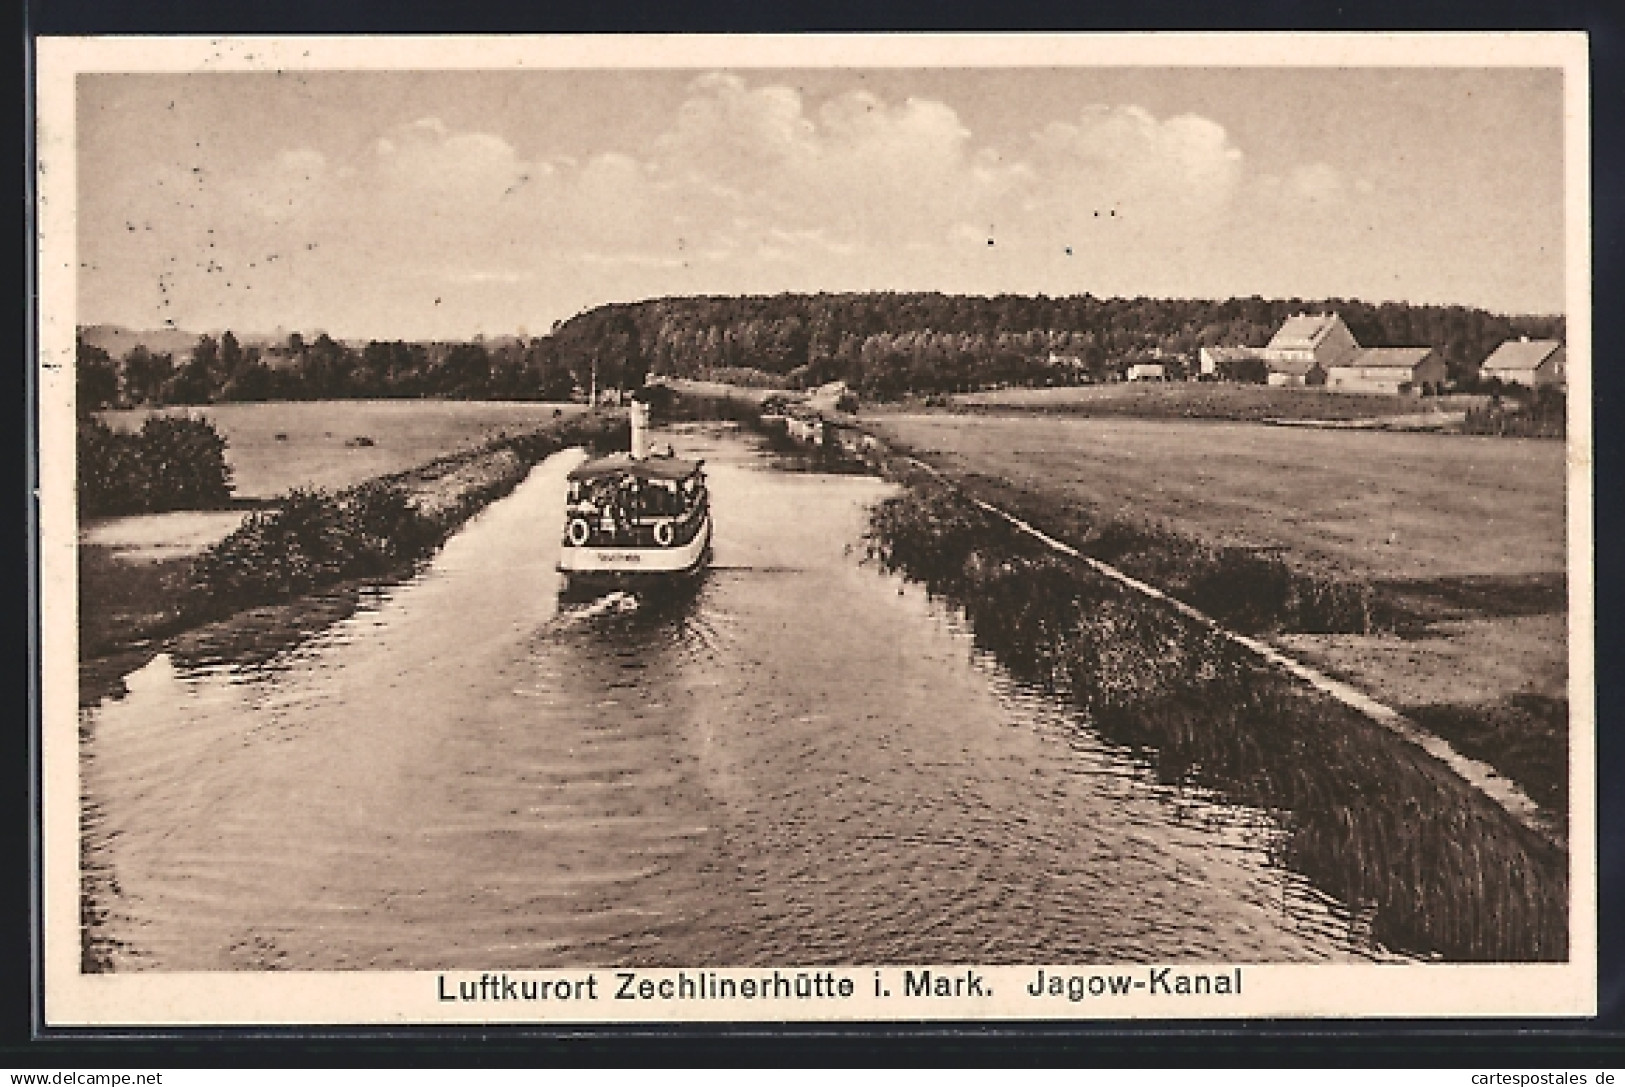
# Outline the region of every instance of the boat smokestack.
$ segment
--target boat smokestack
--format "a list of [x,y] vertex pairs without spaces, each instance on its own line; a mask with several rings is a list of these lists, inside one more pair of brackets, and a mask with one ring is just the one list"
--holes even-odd
[[630,405],[631,434],[630,457],[635,460],[647,459],[649,451],[650,404],[634,399]]

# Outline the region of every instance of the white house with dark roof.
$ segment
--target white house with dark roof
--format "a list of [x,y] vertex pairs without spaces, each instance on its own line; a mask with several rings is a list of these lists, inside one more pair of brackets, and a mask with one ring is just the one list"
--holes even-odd
[[1503,342],[1482,364],[1479,373],[1481,379],[1495,378],[1505,383],[1537,387],[1545,385],[1564,385],[1566,381],[1566,347],[1558,340],[1532,340],[1524,338]]
[[1300,314],[1289,317],[1259,354],[1269,369],[1268,384],[1281,386],[1323,385],[1329,369],[1342,363],[1361,349],[1339,314],[1327,314]]

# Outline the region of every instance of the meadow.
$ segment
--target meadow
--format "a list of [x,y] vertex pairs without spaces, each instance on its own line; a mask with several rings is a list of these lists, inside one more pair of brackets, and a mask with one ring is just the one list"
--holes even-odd
[[1485,400],[1481,397],[1420,398],[1382,394],[1335,392],[1320,388],[1282,388],[1230,382],[1129,382],[1125,383],[1052,388],[1012,388],[954,395],[948,401],[958,407],[984,410],[1171,419],[1189,418],[1239,421],[1290,420],[1350,421],[1414,415],[1435,410],[1460,412]]
[[555,413],[570,415],[586,411],[584,405],[529,402],[421,400],[339,400],[225,404],[100,412],[97,416],[116,430],[135,430],[151,415],[188,415],[207,417],[228,440],[227,459],[233,473],[233,494],[240,499],[266,499],[298,487],[338,490],[378,476],[402,471],[435,458],[479,446],[501,434],[529,430],[555,419]]
[[[888,441],[935,465],[971,491],[1237,625],[1264,634],[1284,648],[1400,709],[1519,782],[1537,802],[1561,812],[1567,805],[1567,628],[1564,449],[1560,443],[1485,437],[1287,428],[1219,422],[961,414],[876,414],[864,424]],[[1364,603],[1362,621],[1325,623],[1287,610],[1258,616],[1222,614],[1227,576],[1234,596],[1264,591],[1236,573],[1292,576]],[[1195,554],[1218,559],[1198,578],[1187,569]]]
[[1283,548],[1286,560],[1382,578],[1561,573],[1565,564],[1564,450],[1560,444],[1479,437],[1265,427],[1208,422],[919,415],[870,416],[869,422],[885,435],[961,470],[985,473],[1065,501],[1084,504],[1097,514],[1158,523],[1216,542]]

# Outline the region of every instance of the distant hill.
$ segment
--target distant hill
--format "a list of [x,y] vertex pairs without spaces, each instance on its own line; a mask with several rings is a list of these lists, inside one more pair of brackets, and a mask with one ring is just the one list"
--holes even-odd
[[144,345],[154,354],[172,354],[177,363],[189,356],[200,334],[177,329],[133,330],[119,325],[99,324],[80,327],[79,334],[87,344],[102,348],[114,359],[121,359],[137,345]]
[[[114,359],[121,359],[139,343],[155,354],[171,354],[178,363],[188,357],[202,333],[178,329],[138,330],[114,324],[80,326],[79,333],[86,343],[106,350]],[[269,333],[232,331],[243,348],[254,346],[264,347],[287,344],[288,332],[280,330]],[[366,344],[364,340],[340,341],[358,349]],[[303,334],[312,341],[321,334],[319,329]],[[224,331],[212,331],[208,333],[218,339]]]

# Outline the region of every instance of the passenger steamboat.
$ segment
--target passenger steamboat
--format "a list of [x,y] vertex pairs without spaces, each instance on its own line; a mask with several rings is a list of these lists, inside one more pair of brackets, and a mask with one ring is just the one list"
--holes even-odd
[[565,590],[603,586],[623,588],[691,577],[704,568],[713,531],[703,461],[680,459],[668,448],[664,455],[652,453],[649,444],[649,404],[635,399],[631,405],[631,451],[590,459],[567,475],[566,519],[557,570],[566,576]]

